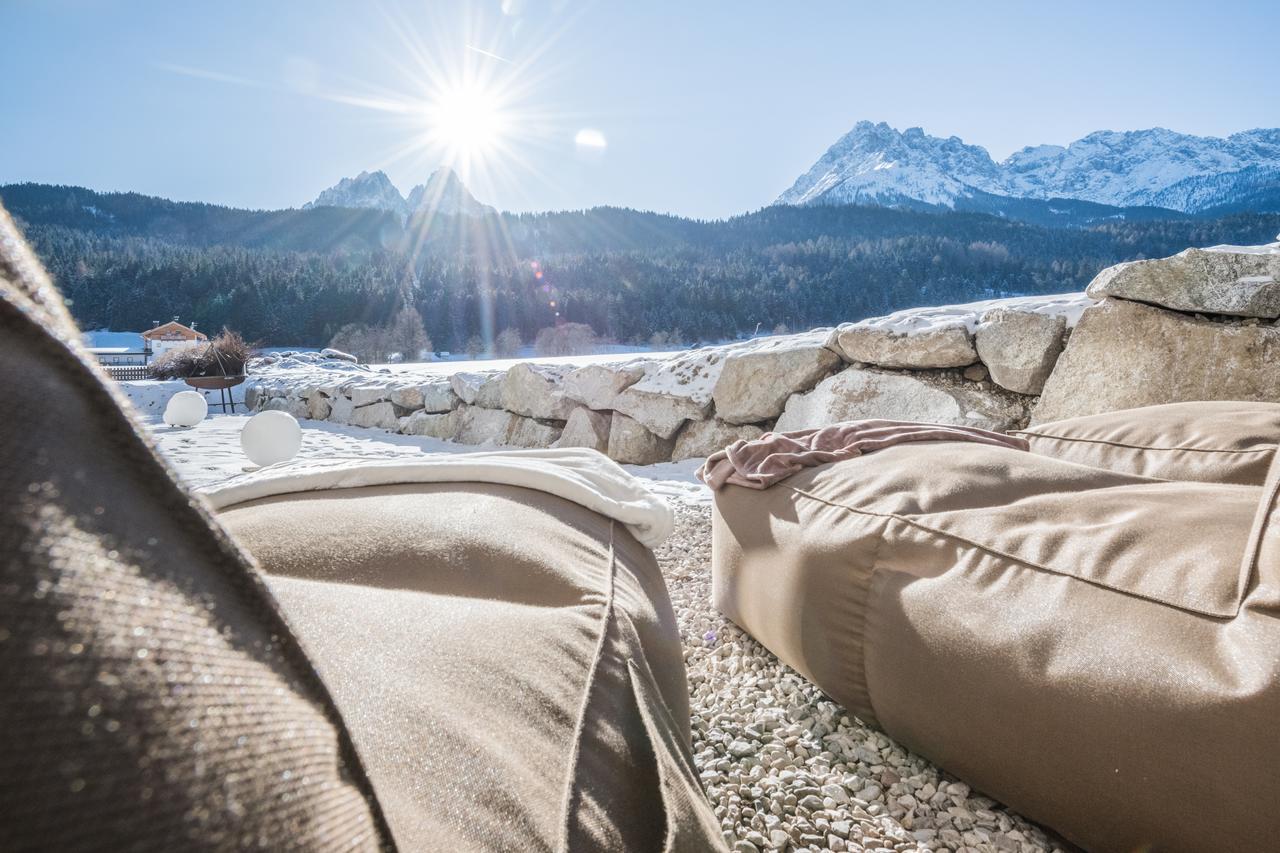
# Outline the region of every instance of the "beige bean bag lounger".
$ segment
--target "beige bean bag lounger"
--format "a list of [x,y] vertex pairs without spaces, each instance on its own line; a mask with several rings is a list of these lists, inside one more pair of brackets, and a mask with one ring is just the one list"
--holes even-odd
[[[1163,406],[1142,435],[1143,412],[1089,419],[1036,428],[1054,440],[1030,437],[1035,452],[957,443],[910,444],[803,471],[764,492],[730,485],[715,494],[714,529],[714,601],[724,613],[853,712],[965,780],[1090,850],[1274,850],[1280,829],[1280,463],[1274,462],[1280,407],[1254,404],[1195,404],[1178,411]],[[1078,436],[1075,462],[1040,455]],[[1203,482],[1206,462],[1228,483]],[[1140,460],[1140,447],[1159,448],[1159,459]],[[1162,473],[1162,480],[1129,472],[1134,466]],[[1261,465],[1270,466],[1264,483],[1255,483]],[[1218,418],[1208,430],[1199,418]]]
[[706,850],[721,846],[719,829],[696,781],[690,754],[685,674],[674,617],[654,558],[628,525],[566,498],[514,485],[446,483],[324,490],[246,500],[213,518],[204,499],[190,495],[156,454],[115,388],[91,364],[55,291],[0,210],[0,383],[7,395],[0,440],[0,850]]

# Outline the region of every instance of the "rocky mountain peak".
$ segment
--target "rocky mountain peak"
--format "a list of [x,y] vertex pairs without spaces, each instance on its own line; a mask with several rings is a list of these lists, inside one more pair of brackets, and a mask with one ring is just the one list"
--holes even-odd
[[451,168],[444,165],[431,174],[426,183],[414,187],[409,193],[407,205],[410,212],[424,211],[448,215],[482,216],[493,211],[490,207],[479,202]]
[[356,176],[343,178],[336,184],[320,193],[314,201],[303,205],[304,209],[326,206],[385,210],[406,217],[424,209],[448,215],[482,216],[493,209],[477,201],[453,170],[445,166],[435,170],[425,183],[413,188],[406,199],[383,171],[363,171]]

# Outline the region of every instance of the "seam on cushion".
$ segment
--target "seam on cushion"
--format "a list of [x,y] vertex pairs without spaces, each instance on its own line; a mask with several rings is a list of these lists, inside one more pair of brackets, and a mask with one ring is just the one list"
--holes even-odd
[[861,682],[867,705],[874,719],[870,721],[883,729],[883,722],[874,701],[867,671],[867,645],[872,633],[868,628],[871,608],[871,595],[875,580],[876,573],[881,570],[880,563],[880,552],[886,537],[882,535],[876,537],[870,568],[863,586],[864,596],[862,614],[862,651],[860,667],[861,673]]
[[[171,505],[170,520],[189,536],[211,538],[217,547],[210,557],[215,573],[243,595],[246,612],[268,621],[270,632],[279,636],[282,661],[291,666],[335,731],[339,756],[350,779],[368,807],[380,849],[392,851],[399,849],[353,737],[330,691],[258,571],[255,562],[207,511],[202,501],[191,495],[122,402],[124,396],[110,388],[98,371],[76,347],[75,343],[57,338],[42,326],[37,316],[17,302],[11,294],[0,289],[0,327],[8,326],[18,335],[24,335],[34,354],[71,385],[87,395],[90,407],[103,410],[102,436],[124,459],[161,472],[161,477],[142,476],[142,492]],[[0,252],[0,262],[9,260],[7,252]],[[6,235],[0,226],[0,239]]]
[[1268,444],[1252,449],[1238,449],[1210,448],[1183,446],[1161,446],[1134,444],[1102,439],[1095,439],[1071,436],[1064,436],[1025,430],[1016,430],[1011,433],[1066,442],[1098,444],[1127,449],[1162,451],[1182,451],[1212,453],[1233,454],[1265,453],[1274,452],[1277,448],[1277,444]]
[[1280,477],[1278,477],[1264,496],[1257,513],[1247,546],[1238,593],[1242,608],[1246,591],[1256,572],[1258,560],[1261,554],[1263,542],[1267,537],[1270,521],[1280,495]]
[[568,853],[573,816],[580,802],[580,789],[578,783],[578,769],[587,716],[591,702],[592,693],[607,645],[609,630],[614,617],[616,578],[616,558],[614,544],[614,535],[617,522],[610,518],[605,587],[605,599],[603,612],[600,619],[600,632],[584,688],[577,721],[572,740],[572,748],[565,788],[561,827],[561,837],[558,849]]
[[797,488],[780,484],[794,493],[818,502],[856,514],[895,520],[935,535],[958,542],[993,556],[999,557],[1029,568],[1068,578],[1165,606],[1217,619],[1228,619],[1238,615],[1242,606],[1242,599],[1239,577],[1236,583],[1236,598],[1234,610],[1228,614],[1218,613],[1191,606],[1175,604],[1104,582],[1075,575],[1019,557],[949,532],[932,527],[909,517],[893,513],[885,513],[855,508],[844,504],[831,501]]
[[[698,777],[697,771],[688,754],[672,745],[673,730],[671,726],[674,722],[657,686],[650,667],[637,662],[635,658],[628,658],[626,662],[632,694],[643,726],[649,739],[660,786],[660,797],[666,811],[666,830],[663,849],[664,853],[688,848],[676,846],[681,837],[680,827],[667,802],[673,800],[672,807],[698,809],[702,805],[710,813],[710,803]],[[691,802],[679,802],[681,793],[686,794]],[[720,827],[716,824],[713,831],[718,832]]]

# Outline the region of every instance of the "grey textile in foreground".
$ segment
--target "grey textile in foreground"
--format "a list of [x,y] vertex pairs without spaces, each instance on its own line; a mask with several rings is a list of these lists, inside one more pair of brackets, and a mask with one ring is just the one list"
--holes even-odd
[[247,557],[186,492],[150,447],[126,407],[83,352],[77,332],[51,285],[0,210],[0,384],[7,398],[0,424],[0,684],[0,850],[248,849],[368,850],[391,845],[390,836],[337,711]]

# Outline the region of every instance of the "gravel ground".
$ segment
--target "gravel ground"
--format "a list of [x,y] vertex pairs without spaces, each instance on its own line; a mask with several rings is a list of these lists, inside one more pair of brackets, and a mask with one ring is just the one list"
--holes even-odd
[[696,764],[729,846],[735,850],[932,851],[1008,851],[1015,853],[1071,849],[1034,825],[863,724],[712,608],[710,587],[711,545],[710,506],[673,501],[677,514],[676,533],[656,550],[681,628],[691,692],[693,740]]

